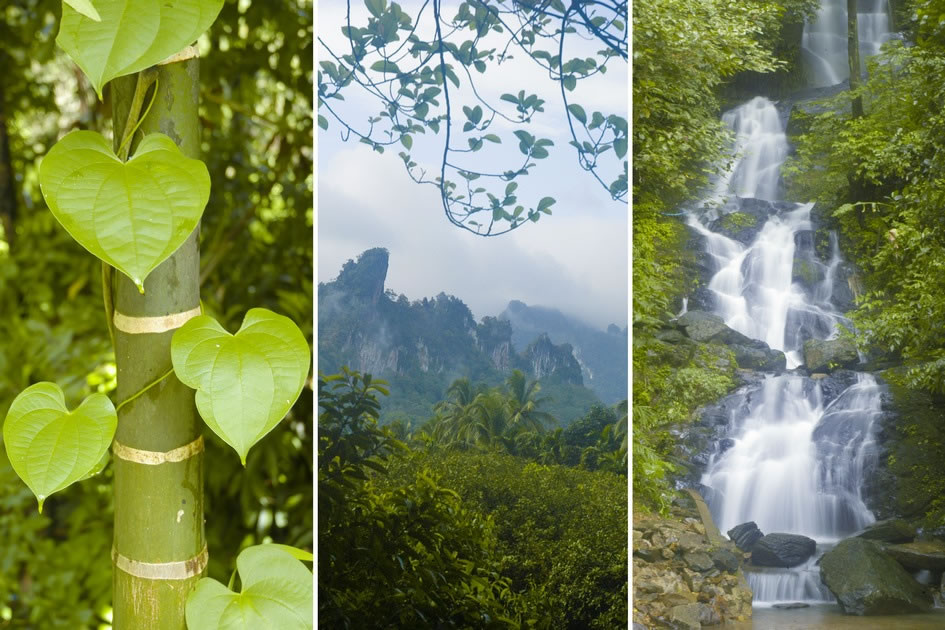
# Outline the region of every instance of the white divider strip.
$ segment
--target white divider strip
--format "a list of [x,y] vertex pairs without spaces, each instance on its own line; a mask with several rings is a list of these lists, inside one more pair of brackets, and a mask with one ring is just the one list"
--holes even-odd
[[126,446],[115,440],[112,445],[113,454],[120,459],[146,465],[158,465],[166,463],[180,462],[190,458],[204,450],[204,436],[200,436],[190,443],[167,452],[159,452],[137,449]]
[[116,329],[129,334],[153,334],[165,332],[179,328],[190,319],[201,314],[200,306],[182,313],[174,313],[163,316],[149,317],[135,317],[126,315],[116,310],[114,311],[113,320]]
[[208,558],[208,552],[206,544],[202,551],[196,556],[187,560],[174,562],[160,563],[149,563],[133,560],[119,554],[116,549],[112,547],[112,558],[116,567],[126,573],[142,579],[161,580],[184,580],[201,574],[207,566]]

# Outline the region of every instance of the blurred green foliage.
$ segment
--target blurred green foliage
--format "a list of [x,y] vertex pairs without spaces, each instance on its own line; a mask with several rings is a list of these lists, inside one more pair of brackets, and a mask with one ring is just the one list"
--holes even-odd
[[[203,154],[212,178],[211,197],[202,222],[202,297],[206,310],[234,332],[248,308],[263,306],[294,319],[312,345],[312,229],[313,165],[312,74],[313,8],[311,0],[228,0],[211,30],[199,40],[202,95]],[[46,209],[36,180],[38,161],[62,134],[76,127],[110,133],[110,102],[99,102],[83,74],[55,46],[60,0],[8,0],[0,9],[0,140],[0,418],[19,391],[41,379],[60,383],[71,405],[92,391],[111,392],[115,386],[114,362],[105,326],[99,263],[72,240]],[[14,475],[4,455],[0,455],[0,625],[34,628],[96,628],[106,620],[111,594],[111,468],[49,500],[43,515],[38,515],[25,486]],[[207,430],[206,522],[211,576],[226,583],[242,547],[270,540],[309,549],[313,547],[312,387],[308,385],[287,419],[252,450],[245,470],[225,445]]]

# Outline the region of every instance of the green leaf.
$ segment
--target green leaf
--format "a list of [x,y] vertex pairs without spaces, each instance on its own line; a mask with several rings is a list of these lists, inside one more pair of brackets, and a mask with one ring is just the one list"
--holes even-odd
[[267,434],[281,421],[300,395],[308,372],[310,357],[308,344],[298,327],[288,318],[261,308],[249,309],[239,330],[234,336],[224,330],[217,321],[208,316],[194,317],[174,333],[171,345],[171,357],[176,375],[183,383],[196,390],[196,403],[198,411],[211,430],[237,451],[244,466],[249,449]]
[[77,12],[93,21],[100,22],[101,18],[97,11],[89,0],[63,0],[64,4],[69,6]]
[[486,134],[483,138],[491,142],[497,143],[501,143],[501,139],[495,134]]
[[365,5],[371,14],[375,17],[379,17],[383,14],[386,9],[387,4],[386,0],[366,0]]
[[404,147],[409,150],[412,146],[412,137],[409,135],[402,135],[400,140]]
[[556,199],[552,197],[545,197],[540,200],[536,210],[543,212],[549,208],[556,203]]
[[576,118],[583,124],[585,124],[587,120],[586,114],[584,110],[580,105],[576,104],[568,104],[568,109],[572,115]]
[[399,67],[393,62],[384,59],[376,62],[371,66],[371,70],[372,70],[384,73],[390,73],[399,74],[400,72]]
[[328,121],[324,116],[320,115],[318,115],[318,125],[321,129],[326,130],[328,129]]
[[150,134],[141,141],[135,154],[127,163],[122,163],[99,133],[74,130],[61,139],[40,163],[39,179],[42,192],[48,206],[56,218],[76,241],[94,255],[127,275],[143,294],[146,276],[177,250],[196,228],[209,198],[210,180],[206,166],[201,161],[185,157],[171,139],[162,134]]
[[622,159],[627,153],[627,144],[628,142],[626,137],[614,139],[613,146],[617,157]]
[[307,630],[314,627],[313,608],[313,574],[306,566],[279,545],[265,544],[247,548],[238,555],[237,563],[242,585],[241,593],[235,593],[219,582],[210,578],[202,578],[187,598],[185,615],[188,628],[207,630],[256,630],[260,628],[278,628],[282,630]]
[[103,394],[91,394],[72,412],[66,408],[64,394],[57,384],[46,382],[40,382],[26,389],[15,398],[4,421],[3,432],[4,444],[12,467],[38,499],[40,513],[46,497],[94,473],[107,453],[117,426],[117,414],[111,401]]
[[565,75],[562,80],[565,88],[569,91],[573,91],[575,88],[577,83],[576,78],[572,75]]
[[85,73],[101,99],[103,86],[113,78],[134,73],[159,63],[194,42],[215,20],[223,5],[223,0],[96,0],[95,5],[100,21],[89,18],[68,4],[64,5],[57,42]]

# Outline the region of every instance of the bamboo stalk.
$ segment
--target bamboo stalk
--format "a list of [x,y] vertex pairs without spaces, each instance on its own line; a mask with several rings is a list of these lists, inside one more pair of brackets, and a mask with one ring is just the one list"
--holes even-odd
[[[117,630],[185,630],[185,599],[206,569],[206,552],[204,530],[203,457],[200,420],[194,405],[194,393],[171,374],[120,409],[113,460],[114,470],[115,526],[113,557],[113,627]],[[175,327],[182,324],[182,316],[159,319],[199,309],[199,226],[182,247],[147,277],[143,296],[126,276],[117,273],[114,302],[116,320],[124,324],[115,328],[118,400],[128,400],[171,369],[170,344]],[[152,107],[132,141],[134,147],[144,134],[160,131],[174,140],[187,157],[200,158],[198,59],[190,59],[157,67],[157,90]],[[117,140],[124,135],[126,118],[134,97],[136,76],[113,80],[111,91]],[[136,321],[145,321],[147,326],[128,326]],[[169,330],[156,333],[163,321]]]

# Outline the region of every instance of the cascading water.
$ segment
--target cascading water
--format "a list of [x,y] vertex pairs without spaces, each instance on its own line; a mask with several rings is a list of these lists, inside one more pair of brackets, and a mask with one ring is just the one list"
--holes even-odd
[[[847,45],[847,0],[822,0],[816,19],[806,24],[802,33],[801,52],[811,87],[824,87],[838,84],[849,78],[849,67]],[[861,72],[866,70],[866,58],[878,53],[882,44],[891,37],[888,0],[859,0],[857,15]]]
[[[713,490],[708,503],[722,532],[744,522],[755,521],[763,532],[802,534],[818,541],[817,554],[799,567],[745,572],[757,603],[762,606],[780,602],[828,602],[834,600],[820,580],[816,559],[839,540],[874,521],[859,492],[875,454],[871,429],[880,412],[880,388],[871,374],[858,373],[840,388],[823,389],[823,379],[793,373],[767,374],[759,385],[737,392],[725,438],[710,459],[701,483]],[[717,268],[708,286],[715,301],[715,312],[732,328],[785,352],[789,369],[802,365],[805,340],[831,338],[844,318],[830,302],[840,258],[835,236],[831,237],[831,258],[825,265],[813,255],[811,205],[780,202],[779,171],[788,149],[780,116],[773,102],[759,97],[725,114],[724,121],[736,132],[735,161],[730,175],[721,177],[702,215],[690,214],[690,226],[705,236],[706,248]],[[740,243],[707,227],[709,221],[744,203],[745,198],[763,199],[773,203],[751,202],[767,208],[763,225],[749,244]],[[804,285],[795,281],[795,261],[817,266],[820,280]]]

